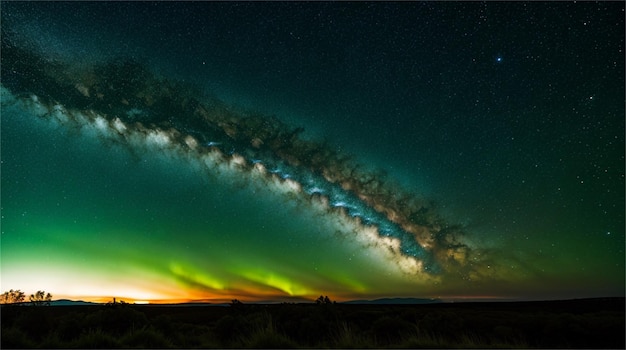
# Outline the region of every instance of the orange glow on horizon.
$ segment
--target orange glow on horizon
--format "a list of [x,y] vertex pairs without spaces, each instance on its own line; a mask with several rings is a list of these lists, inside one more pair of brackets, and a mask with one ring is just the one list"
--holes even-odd
[[120,296],[88,296],[66,295],[55,295],[53,300],[62,300],[81,301],[101,304],[112,303],[114,300],[118,303],[124,302],[130,304],[171,304],[194,303],[229,304],[235,299],[244,303],[251,302],[261,302],[265,301],[270,302],[313,302],[315,298],[311,299],[306,297],[297,298],[290,298],[283,295],[271,295],[268,294],[264,295],[247,296],[239,295],[226,296],[222,295],[218,297],[208,298],[204,297],[196,298],[156,298],[152,299],[148,298],[143,299]]

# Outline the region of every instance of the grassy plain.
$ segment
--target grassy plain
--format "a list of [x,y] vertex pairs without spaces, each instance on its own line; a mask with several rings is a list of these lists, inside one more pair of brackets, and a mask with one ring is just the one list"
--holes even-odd
[[225,306],[94,305],[90,306],[3,306],[1,310],[1,348],[8,348],[625,348],[625,298],[603,298],[560,301],[529,302],[451,303],[416,305],[274,304],[267,305],[243,304]]

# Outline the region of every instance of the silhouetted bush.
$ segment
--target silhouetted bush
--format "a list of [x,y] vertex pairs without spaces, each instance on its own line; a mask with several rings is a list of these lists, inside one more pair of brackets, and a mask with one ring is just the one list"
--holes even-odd
[[215,339],[214,333],[209,326],[186,323],[177,323],[173,325],[174,330],[170,337],[171,340],[176,348],[214,348],[225,347],[221,346],[220,342]]
[[64,317],[60,318],[56,328],[56,333],[59,339],[66,342],[69,342],[76,339],[80,334],[87,330],[85,322],[85,315],[82,313],[72,313]]
[[217,321],[215,325],[215,334],[217,338],[220,342],[225,343],[231,342],[236,339],[242,334],[249,331],[250,327],[249,321],[245,318],[239,315],[231,316],[233,315],[226,315]]
[[174,347],[172,342],[168,339],[162,334],[154,329],[150,327],[145,327],[140,329],[131,331],[121,339],[121,343],[126,347],[130,347],[153,348],[155,349],[160,348],[170,348]]
[[87,316],[85,322],[88,328],[100,328],[105,332],[119,336],[130,330],[141,327],[147,323],[147,319],[145,314],[130,307],[122,307],[118,308],[107,308],[101,309],[94,313]]
[[493,328],[493,332],[494,336],[501,340],[511,339],[514,338],[519,337],[519,333],[511,327],[507,326],[503,326],[501,325]]
[[167,315],[159,315],[151,321],[151,323],[155,329],[162,333],[162,334],[169,335],[173,333],[174,331],[174,325],[171,316]]
[[53,316],[48,312],[38,312],[38,308],[27,307],[23,307],[19,315],[15,320],[14,325],[21,330],[22,330],[33,340],[40,341],[47,336],[50,331],[57,325],[57,323]]
[[331,343],[331,347],[338,348],[350,348],[354,349],[359,348],[369,348],[373,346],[372,339],[361,333],[352,325],[342,321],[334,331],[333,343]]
[[256,324],[250,333],[241,338],[241,347],[250,348],[274,349],[285,348],[294,348],[297,344],[288,337],[277,330],[275,325],[270,315],[266,314],[263,314],[260,319],[256,319]]
[[87,332],[82,333],[69,347],[72,348],[119,348],[123,347],[121,343],[118,341],[118,337],[113,336],[110,334],[105,332],[101,329],[93,329]]
[[11,348],[34,348],[36,344],[27,334],[18,328],[14,327],[6,328],[2,326],[1,335],[1,342],[0,347],[4,349]]
[[425,315],[424,318],[419,321],[419,325],[420,329],[435,334],[444,334],[453,336],[464,331],[464,321],[454,313],[446,310],[444,311],[432,312]]
[[384,344],[390,344],[405,336],[409,333],[414,330],[414,325],[406,322],[396,317],[384,316],[374,321],[371,327],[371,334],[379,341],[384,341]]
[[331,324],[320,316],[319,313],[313,313],[308,316],[300,319],[299,325],[297,333],[290,332],[289,334],[295,334],[297,339],[301,339],[304,344],[308,345],[315,346],[328,339],[331,331]]

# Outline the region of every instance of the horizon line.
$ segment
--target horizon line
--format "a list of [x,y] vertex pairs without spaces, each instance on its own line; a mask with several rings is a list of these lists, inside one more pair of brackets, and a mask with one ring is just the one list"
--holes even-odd
[[[399,304],[456,303],[492,302],[496,303],[503,302],[531,302],[554,301],[567,301],[601,299],[613,299],[626,298],[626,296],[603,296],[581,297],[557,298],[512,298],[502,297],[485,296],[481,297],[469,297],[435,298],[399,297],[387,297],[371,299],[351,299],[339,301],[333,301],[332,304],[357,304],[361,303],[365,304],[369,303],[374,304],[378,303],[383,304],[387,301],[387,304],[394,304],[392,300],[405,301],[415,301],[412,303],[396,303]],[[66,298],[62,298],[51,300],[50,303],[68,302],[71,303],[83,303],[97,305],[117,304],[136,305],[152,305],[156,306],[196,304],[212,305],[217,306],[228,305],[232,305],[238,302],[244,305],[261,305],[284,304],[316,304],[315,300],[302,299],[298,300],[286,300],[282,299],[266,300],[240,300],[236,299],[228,300],[208,300],[204,299],[188,300],[135,300],[128,298],[118,298],[116,297],[105,302]],[[30,300],[14,304],[26,305],[31,304]],[[3,303],[0,305],[11,305],[11,303]]]

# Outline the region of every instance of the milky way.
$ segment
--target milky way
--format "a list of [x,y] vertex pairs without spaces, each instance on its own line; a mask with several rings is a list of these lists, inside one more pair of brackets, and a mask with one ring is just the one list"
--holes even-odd
[[363,244],[380,248],[405,273],[421,278],[435,278],[447,270],[458,270],[465,265],[471,250],[463,241],[463,229],[439,218],[427,201],[406,191],[387,177],[383,171],[368,171],[351,157],[337,151],[330,145],[300,138],[303,128],[291,128],[275,118],[238,111],[214,99],[206,101],[191,87],[155,76],[135,61],[117,61],[72,71],[60,62],[51,63],[34,53],[19,48],[5,35],[3,42],[2,70],[4,86],[43,118],[52,119],[70,128],[92,129],[103,139],[128,146],[131,150],[145,148],[154,152],[167,151],[180,157],[191,158],[203,164],[208,173],[223,172],[222,176],[244,176],[249,181],[260,181],[293,200],[302,201],[339,221],[343,230],[350,232]]

